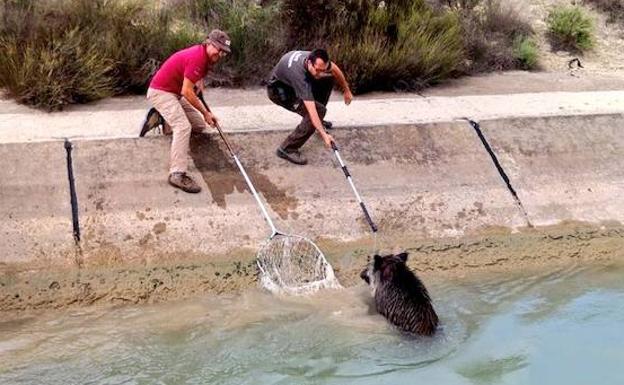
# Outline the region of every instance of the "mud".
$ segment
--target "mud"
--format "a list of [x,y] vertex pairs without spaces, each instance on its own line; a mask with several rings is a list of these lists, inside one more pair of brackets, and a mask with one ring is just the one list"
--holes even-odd
[[[209,256],[189,252],[182,255],[159,254],[156,250],[147,250],[140,256],[119,256],[112,250],[79,263],[67,262],[62,265],[52,265],[44,261],[26,264],[0,264],[0,312],[3,318],[29,311],[88,306],[114,306],[128,304],[151,303],[218,294],[235,293],[258,287],[254,250],[241,249],[227,255]],[[406,238],[379,237],[376,247],[372,239],[340,244],[321,239],[316,240],[334,267],[341,283],[345,286],[361,285],[358,275],[374,248],[391,251],[406,250],[410,253],[409,265],[427,282],[443,279],[458,278],[497,271],[527,271],[579,264],[622,262],[624,258],[624,225],[610,222],[599,226],[580,223],[565,223],[557,226],[523,229],[514,233],[504,228],[487,229],[475,234],[460,238],[418,240]]]

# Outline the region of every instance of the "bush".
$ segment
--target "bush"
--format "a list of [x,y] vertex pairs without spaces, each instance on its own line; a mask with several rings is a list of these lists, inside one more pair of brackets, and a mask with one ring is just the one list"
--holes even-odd
[[573,6],[569,7],[558,7],[553,9],[547,17],[547,21],[551,42],[554,48],[558,48],[581,52],[591,49],[594,44],[594,27],[592,19],[578,6]]
[[[293,0],[284,0],[284,19],[289,19],[289,25],[296,30],[289,35],[291,48],[312,48],[316,46],[325,47],[340,66],[344,68],[354,92],[361,93],[376,90],[414,90],[439,81],[451,75],[462,61],[463,50],[459,23],[455,14],[434,12],[424,1],[389,1],[380,6],[379,2],[360,0],[325,0],[307,1],[305,5]],[[318,24],[306,22],[317,15],[320,19]]]
[[214,85],[239,86],[258,84],[267,77],[280,56],[290,49],[326,48],[344,70],[355,92],[360,93],[375,90],[412,90],[421,88],[457,74],[516,68],[532,68],[536,62],[537,48],[530,38],[533,29],[511,8],[501,6],[498,0],[266,0],[167,0],[0,0],[0,44],[3,54],[0,58],[0,85],[19,101],[50,109],[59,109],[67,103],[80,103],[113,94],[144,93],[150,77],[163,60],[175,51],[203,40],[210,29],[219,28],[227,31],[232,40],[232,52],[209,77]]
[[112,61],[102,56],[97,46],[84,40],[76,28],[58,37],[52,36],[50,40],[24,43],[16,39],[6,38],[0,39],[0,49],[4,54],[0,56],[0,84],[7,88],[9,94],[22,103],[45,108],[50,110],[59,109],[66,104],[87,102],[109,96],[113,93],[113,80],[107,76],[113,68]]
[[356,33],[359,28],[368,24],[370,12],[377,6],[373,0],[312,0],[308,1],[290,0],[283,0],[281,10],[281,19],[287,30],[286,45],[290,48],[310,48],[314,46],[323,44],[338,36],[350,33]]
[[285,51],[284,36],[284,29],[281,24],[276,22],[279,17],[280,8],[278,3],[261,6],[254,1],[244,0],[187,0],[186,6],[188,10],[190,18],[201,25],[206,32],[216,27],[227,32],[232,42],[232,54],[219,65],[221,76],[210,75],[213,85],[238,86],[250,84],[256,84],[267,77],[274,64]]
[[490,0],[485,2],[481,0],[463,0],[457,1],[437,0],[437,7],[449,9],[457,13],[460,17],[466,53],[466,61],[463,71],[467,73],[476,73],[524,68],[523,64],[519,61],[516,54],[515,45],[518,40],[526,39],[533,34],[533,30],[529,22],[523,19],[512,5],[496,0]]
[[514,43],[514,58],[516,59],[518,67],[527,70],[533,69],[537,66],[539,51],[536,43],[533,39],[525,37],[518,37]]
[[[47,109],[61,109],[65,104],[81,103],[113,94],[132,92],[144,92],[151,73],[161,61],[174,51],[199,40],[201,35],[185,30],[173,30],[170,13],[153,9],[138,1],[78,0],[5,0],[2,15],[3,24],[0,28],[0,40],[4,53],[0,59],[0,85],[7,88],[8,93],[20,101]],[[37,86],[31,89],[26,85]]]

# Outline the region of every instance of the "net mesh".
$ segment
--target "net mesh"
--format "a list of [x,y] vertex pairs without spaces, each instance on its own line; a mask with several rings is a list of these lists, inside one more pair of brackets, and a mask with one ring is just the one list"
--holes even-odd
[[263,286],[273,293],[302,295],[311,293],[323,288],[337,288],[341,287],[336,278],[333,270],[320,249],[310,240],[301,236],[277,234],[263,244],[257,254],[257,261],[260,271],[260,279]]

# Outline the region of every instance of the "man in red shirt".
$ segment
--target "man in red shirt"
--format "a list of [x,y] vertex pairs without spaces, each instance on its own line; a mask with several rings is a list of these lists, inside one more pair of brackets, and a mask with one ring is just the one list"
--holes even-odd
[[169,176],[168,180],[171,185],[189,193],[197,193],[201,191],[201,187],[187,174],[188,164],[188,155],[191,131],[202,132],[207,125],[214,126],[217,122],[217,118],[202,105],[193,88],[197,84],[203,89],[203,79],[217,62],[231,52],[230,48],[231,42],[227,34],[219,30],[212,30],[204,42],[176,52],[163,63],[152,79],[147,92],[147,98],[172,129],[172,137]]

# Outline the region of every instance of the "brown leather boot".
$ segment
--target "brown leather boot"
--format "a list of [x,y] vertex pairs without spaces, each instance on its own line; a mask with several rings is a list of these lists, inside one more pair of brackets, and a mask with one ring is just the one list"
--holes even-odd
[[278,148],[276,152],[276,155],[281,158],[285,159],[295,164],[299,165],[303,165],[307,164],[307,159],[297,150],[291,152],[287,152],[280,148]]
[[165,124],[164,118],[160,114],[155,108],[151,108],[148,112],[143,124],[141,131],[139,135],[140,137],[144,137],[148,132],[157,127],[163,127]]
[[198,193],[201,191],[201,187],[189,176],[185,173],[181,172],[175,172],[170,174],[168,180],[169,184],[184,191],[188,193]]

